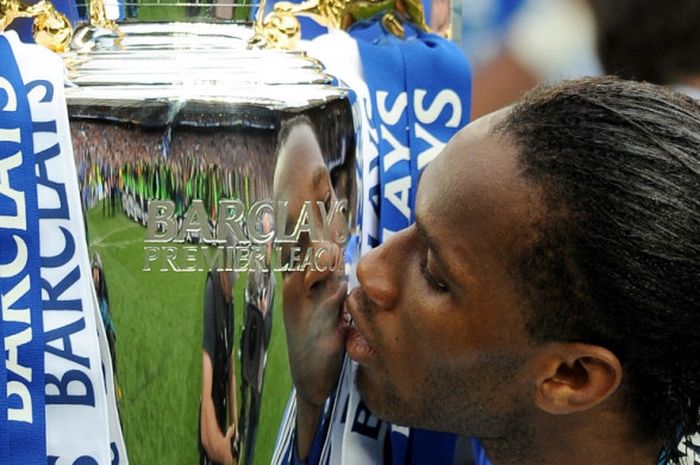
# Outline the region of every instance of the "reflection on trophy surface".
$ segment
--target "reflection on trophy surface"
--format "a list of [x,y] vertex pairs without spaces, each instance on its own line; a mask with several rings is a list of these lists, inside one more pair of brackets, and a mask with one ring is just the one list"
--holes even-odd
[[276,144],[285,120],[301,116],[318,127],[322,163],[351,189],[354,156],[354,131],[347,91],[333,86],[319,64],[299,53],[248,47],[254,29],[240,24],[155,23],[151,24],[122,22],[116,31],[98,28],[79,29],[70,50],[64,56],[72,86],[66,89],[75,155],[92,251],[100,254],[104,275],[109,277],[110,308],[116,342],[121,415],[130,459],[133,463],[268,463],[291,381],[283,323],[283,296],[274,295],[283,278],[274,268],[278,253],[272,242],[260,245],[265,270],[254,267],[238,250],[253,254],[256,246],[248,238],[279,229],[273,212],[250,215],[251,209],[261,201],[273,202],[273,177],[280,153]]
[[[240,354],[242,383],[241,390],[241,417],[239,422],[240,428],[247,440],[243,463],[252,463],[257,428],[260,415],[265,367],[272,330],[272,321],[276,282],[275,275],[270,266],[271,252],[271,242],[266,242],[265,247],[265,269],[258,267],[249,271],[248,282],[244,296],[244,324],[241,334],[239,350]],[[262,234],[269,234],[272,230],[272,215],[266,211],[255,226]]]
[[345,341],[342,333],[342,305],[347,292],[343,255],[344,242],[347,238],[347,216],[337,206],[351,195],[344,177],[352,174],[340,167],[331,169],[324,160],[318,140],[318,131],[311,120],[302,116],[285,121],[280,134],[274,181],[274,195],[276,200],[288,201],[288,213],[285,233],[299,227],[295,223],[301,212],[310,205],[311,223],[316,226],[300,235],[298,241],[282,250],[282,263],[292,266],[309,253],[315,258],[314,265],[283,273],[283,310],[292,379],[299,395],[308,396],[306,400],[314,405],[321,405],[331,387],[323,383],[333,382],[333,376],[326,376],[322,373],[333,373],[339,370]]

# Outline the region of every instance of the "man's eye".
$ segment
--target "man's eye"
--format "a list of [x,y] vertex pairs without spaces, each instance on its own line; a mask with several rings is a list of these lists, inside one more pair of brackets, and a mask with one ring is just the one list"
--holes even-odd
[[449,291],[449,289],[447,285],[436,278],[428,271],[427,264],[427,256],[421,260],[420,265],[420,269],[421,273],[428,284],[433,290],[439,293],[445,293]]

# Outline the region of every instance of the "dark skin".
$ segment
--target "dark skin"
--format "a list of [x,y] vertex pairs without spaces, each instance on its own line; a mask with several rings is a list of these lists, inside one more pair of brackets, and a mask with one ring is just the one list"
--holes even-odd
[[531,340],[525,328],[527,307],[510,272],[516,254],[532,244],[539,233],[534,225],[548,214],[542,201],[542,187],[522,177],[516,146],[491,130],[505,116],[506,109],[474,122],[459,133],[425,171],[418,190],[415,225],[399,233],[360,260],[357,272],[361,286],[351,293],[346,304],[358,327],[349,334],[346,346],[349,355],[359,363],[357,386],[369,408],[379,417],[395,423],[480,437],[494,465],[592,464],[603,465],[638,464],[655,465],[661,446],[660,441],[640,439],[635,432],[633,419],[625,409],[620,386],[624,375],[618,358],[606,348],[590,344],[557,342],[538,344]]
[[[347,293],[347,286],[342,259],[342,243],[338,240],[344,228],[344,216],[339,213],[334,215],[328,226],[326,237],[321,234],[317,242],[312,242],[307,234],[303,234],[296,245],[305,250],[310,246],[316,251],[324,250],[317,263],[319,269],[309,267],[301,271],[286,272],[283,276],[283,316],[287,338],[288,354],[292,379],[297,390],[297,450],[300,458],[304,459],[308,454],[323,403],[330,394],[338,378],[343,356],[346,328],[341,317],[342,305]],[[313,202],[313,222],[320,227],[323,223],[317,202],[324,202],[327,212],[337,200],[319,145],[311,129],[303,123],[292,130],[284,146],[280,149],[276,167],[274,184],[275,198],[288,201],[287,233],[291,232],[306,200]]]

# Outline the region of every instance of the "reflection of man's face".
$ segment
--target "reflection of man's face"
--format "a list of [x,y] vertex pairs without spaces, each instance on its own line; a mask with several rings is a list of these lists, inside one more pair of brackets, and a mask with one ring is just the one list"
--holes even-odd
[[526,417],[530,412],[522,409],[529,388],[521,379],[523,361],[532,350],[524,329],[523,305],[509,271],[512,251],[526,241],[538,214],[537,190],[519,175],[515,149],[489,131],[502,116],[502,112],[473,123],[450,142],[442,154],[426,169],[418,191],[415,225],[399,233],[360,260],[357,272],[361,287],[352,292],[346,304],[358,327],[348,335],[347,348],[349,355],[360,363],[357,384],[368,407],[379,416],[398,423],[486,437],[502,434],[515,419]]
[[[286,231],[291,234],[305,201],[309,201],[313,203],[314,223],[320,227],[322,223],[320,210],[316,202],[322,202],[328,212],[337,200],[328,169],[323,158],[319,145],[311,128],[305,124],[298,124],[291,131],[284,145],[280,148],[275,175],[275,197],[279,200],[286,200],[288,203]],[[335,215],[327,239],[334,240],[344,226],[342,215]],[[302,235],[299,246],[305,247],[310,245],[308,235]]]
[[[285,324],[290,352],[290,360],[305,360],[307,363],[292,363],[292,376],[297,387],[313,383],[309,373],[304,373],[304,366],[311,367],[326,363],[329,372],[336,370],[341,360],[345,333],[341,319],[341,308],[347,289],[342,260],[342,247],[334,241],[344,226],[344,215],[336,214],[330,226],[327,239],[319,236],[320,242],[311,243],[308,234],[303,234],[295,246],[301,246],[301,257],[308,246],[317,250],[323,246],[329,251],[320,255],[323,267],[329,268],[339,261],[341,265],[334,271],[318,271],[308,268],[302,271],[285,273],[283,301]],[[335,193],[318,143],[311,128],[305,124],[299,124],[292,129],[286,141],[279,151],[275,176],[275,199],[288,201],[288,213],[286,231],[291,233],[305,201],[311,201],[313,205],[313,221],[321,228],[321,214],[316,202],[324,202],[327,212],[336,201]],[[315,390],[315,386],[305,386],[299,392],[307,392]],[[335,363],[327,364],[329,358],[334,359]]]

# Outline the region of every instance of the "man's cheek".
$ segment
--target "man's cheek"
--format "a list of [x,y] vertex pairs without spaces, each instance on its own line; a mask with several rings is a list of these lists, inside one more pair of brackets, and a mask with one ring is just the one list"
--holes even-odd
[[401,377],[404,372],[412,370],[418,360],[419,354],[419,348],[415,344],[396,333],[387,332],[382,334],[380,341],[377,343],[375,349],[379,356],[380,361],[386,368],[392,377]]

